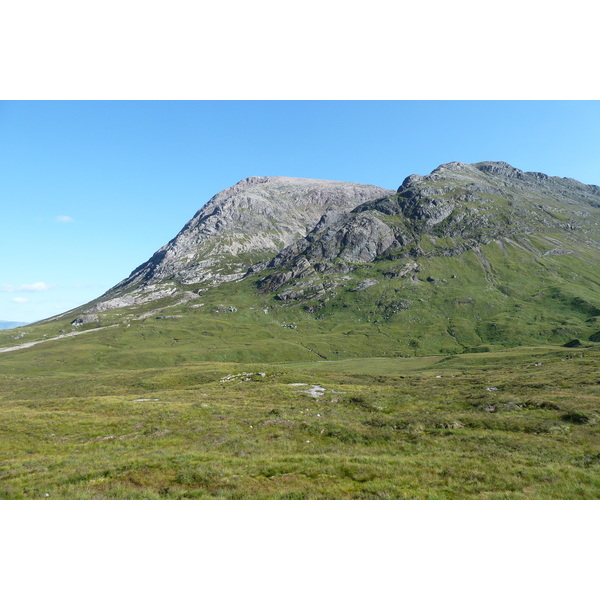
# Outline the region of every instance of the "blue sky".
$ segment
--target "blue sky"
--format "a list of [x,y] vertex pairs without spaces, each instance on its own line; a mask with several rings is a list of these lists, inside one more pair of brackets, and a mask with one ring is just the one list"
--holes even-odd
[[1,219],[0,320],[35,321],[68,310],[95,298],[122,279],[177,233],[196,211],[216,193],[251,175],[279,175],[361,182],[394,189],[411,173],[427,174],[442,162],[502,160],[524,170],[538,171],[600,185],[600,101],[126,101],[33,101],[0,101],[0,177]]

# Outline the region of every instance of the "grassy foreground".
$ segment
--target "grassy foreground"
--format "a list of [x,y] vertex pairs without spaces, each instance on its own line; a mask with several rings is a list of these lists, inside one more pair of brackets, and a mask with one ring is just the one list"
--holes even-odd
[[133,367],[79,370],[19,368],[19,351],[0,360],[0,499],[595,499],[600,498],[600,346],[580,348],[536,347],[475,354],[409,358],[360,359],[277,364],[189,363],[150,369]]

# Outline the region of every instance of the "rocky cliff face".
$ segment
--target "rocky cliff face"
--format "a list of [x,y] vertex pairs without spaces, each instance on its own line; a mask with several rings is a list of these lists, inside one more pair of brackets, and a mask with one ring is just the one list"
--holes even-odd
[[98,311],[150,301],[177,293],[177,284],[209,286],[242,278],[251,266],[273,256],[312,230],[326,212],[344,214],[362,203],[391,195],[392,191],[370,185],[331,181],[283,177],[250,177],[215,195],[184,227],[176,237],[160,249],[146,262],[133,271],[129,277],[107,292],[91,310]]
[[155,253],[151,259],[139,267],[117,287],[124,288],[139,282],[156,282],[171,278],[186,284],[217,283],[241,278],[250,266],[266,255],[275,254],[310,231],[326,211],[346,212],[367,201],[388,196],[391,191],[373,186],[329,181],[275,177],[250,177],[213,197],[185,226],[175,238]]

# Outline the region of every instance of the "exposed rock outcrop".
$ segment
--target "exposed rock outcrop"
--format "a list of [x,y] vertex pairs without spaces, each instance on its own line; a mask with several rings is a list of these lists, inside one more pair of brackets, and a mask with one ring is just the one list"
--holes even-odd
[[139,267],[116,287],[125,288],[137,283],[162,281],[171,278],[186,284],[207,282],[212,285],[241,278],[249,267],[268,254],[273,255],[309,232],[327,210],[348,211],[367,201],[389,195],[390,191],[373,186],[340,182],[280,177],[250,177],[216,195],[193,217],[173,240],[157,251],[151,259]]
[[141,303],[172,295],[175,291],[171,283],[214,285],[242,278],[253,265],[270,258],[311,231],[327,211],[337,215],[351,210],[364,202],[388,196],[393,191],[370,185],[331,181],[281,177],[249,177],[214,196],[184,227],[176,237],[160,249],[146,262],[134,270],[131,275],[106,293],[92,310],[93,312]]
[[[308,273],[312,275],[351,272],[357,264],[369,263],[387,256],[401,258],[455,256],[493,241],[508,239],[517,244],[526,243],[523,236],[562,229],[571,232],[581,230],[581,240],[598,245],[598,215],[592,211],[600,205],[600,188],[564,178],[551,177],[542,173],[524,172],[504,162],[484,162],[471,165],[457,162],[441,165],[428,176],[412,175],[406,178],[395,194],[363,203],[347,213],[327,213],[307,236],[286,248],[271,260],[256,266],[254,273],[266,268],[276,270],[258,284],[262,290],[275,291],[288,286],[278,297],[288,299],[297,297],[292,287]],[[544,253],[554,255],[569,254],[570,250],[557,247]],[[414,262],[409,269],[396,276],[402,277],[418,268]]]

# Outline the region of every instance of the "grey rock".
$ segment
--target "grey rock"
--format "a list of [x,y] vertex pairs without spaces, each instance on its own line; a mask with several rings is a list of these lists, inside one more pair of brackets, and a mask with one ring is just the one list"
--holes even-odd
[[362,291],[379,283],[378,280],[374,279],[367,279],[360,281],[358,285],[354,288],[349,291],[356,292]]
[[554,248],[552,249],[547,251],[542,254],[544,255],[565,255],[570,254],[573,252],[560,248]]
[[211,285],[240,278],[266,254],[274,256],[284,248],[305,235],[315,226],[327,210],[345,211],[369,200],[389,195],[390,191],[374,186],[341,182],[280,177],[250,177],[216,195],[190,220],[176,237],[156,252],[151,259],[133,271],[129,277],[115,288],[124,289],[140,283],[163,281],[170,278],[185,284],[204,283]]
[[497,175],[505,177],[522,179],[524,175],[523,171],[515,168],[505,162],[481,162],[474,165],[477,169],[485,173],[493,175]]
[[316,270],[313,265],[319,265],[319,273],[334,272],[347,273],[351,269],[348,265],[338,267],[332,263],[337,260],[352,263],[368,263],[398,243],[391,228],[374,215],[367,213],[353,213],[324,217],[313,231],[306,238],[287,248],[267,264],[271,268],[280,268],[279,272],[265,278],[260,285],[262,290],[273,291],[292,280],[314,274]]
[[333,215],[342,214],[365,202],[387,196],[393,191],[370,185],[331,181],[281,177],[250,177],[215,195],[184,227],[176,237],[160,249],[147,261],[134,270],[131,275],[104,294],[87,312],[99,312],[178,296],[177,285],[202,284],[210,287],[244,277],[250,269],[258,273],[270,259],[311,231],[328,211]]
[[232,306],[219,305],[213,309],[212,313],[213,312],[217,313],[226,312],[237,312],[238,309],[236,307]]
[[96,323],[100,320],[98,315],[90,314],[86,314],[78,317],[71,322],[71,326],[78,327],[82,325],[92,323]]
[[395,266],[394,268],[384,272],[384,275],[389,278],[402,278],[414,273],[418,271],[419,267],[417,263],[412,261],[409,261],[403,265]]

